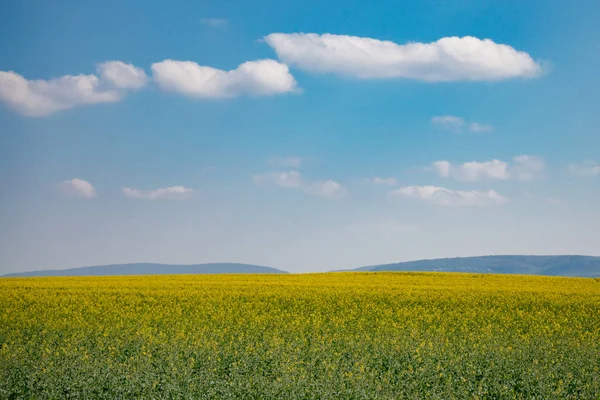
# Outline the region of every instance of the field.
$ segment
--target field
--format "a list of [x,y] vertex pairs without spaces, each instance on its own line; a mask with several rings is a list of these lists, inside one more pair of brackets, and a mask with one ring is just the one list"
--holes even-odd
[[455,398],[532,399],[600,399],[600,280],[591,279],[428,273],[340,273],[297,275],[219,275],[77,278],[0,278],[0,399],[155,399],[166,398],[335,399]]

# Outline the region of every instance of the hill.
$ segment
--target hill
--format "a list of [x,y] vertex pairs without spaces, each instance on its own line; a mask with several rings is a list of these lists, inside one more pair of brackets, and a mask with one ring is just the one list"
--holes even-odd
[[514,274],[546,275],[555,276],[600,277],[600,257],[571,255],[549,256],[504,255],[464,257],[424,260],[413,261],[362,267],[351,271],[429,271]]
[[99,266],[92,266],[60,270],[46,270],[7,274],[3,277],[49,276],[104,276],[127,275],[150,275],[173,274],[266,274],[280,274],[288,272],[273,268],[255,265],[232,263],[216,263],[189,265],[178,265],[147,263],[135,263],[133,264],[118,264]]

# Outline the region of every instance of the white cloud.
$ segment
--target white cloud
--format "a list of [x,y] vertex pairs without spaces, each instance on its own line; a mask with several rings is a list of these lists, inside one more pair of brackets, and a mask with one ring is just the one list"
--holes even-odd
[[393,186],[397,184],[397,180],[393,177],[384,178],[377,176],[373,178],[372,177],[371,182],[377,185],[380,185]]
[[98,65],[98,72],[102,78],[116,88],[129,89],[138,89],[146,85],[148,78],[143,69],[134,66],[134,65],[125,63],[121,61],[108,61]]
[[444,129],[456,131],[461,131],[465,124],[464,118],[448,115],[443,116],[435,116],[431,118],[431,123],[440,127]]
[[145,191],[139,189],[133,188],[123,188],[123,193],[126,197],[136,199],[145,199],[149,200],[160,199],[177,199],[188,198],[193,191],[193,189],[188,188],[181,186],[171,186],[173,187],[161,188],[155,190]]
[[510,172],[512,178],[517,180],[528,181],[537,179],[544,174],[546,165],[544,160],[542,157],[525,155],[521,155],[513,158],[514,163],[511,167]]
[[245,62],[233,70],[227,71],[200,65],[191,61],[165,60],[151,65],[153,79],[163,90],[171,91],[198,98],[225,98],[241,96],[256,96],[271,95],[295,91],[298,86],[294,78],[290,73],[288,66],[273,60],[266,59],[262,60]]
[[226,27],[229,23],[227,19],[219,18],[202,18],[200,21],[203,25],[214,28],[222,28]]
[[455,116],[449,115],[442,116],[435,116],[431,118],[431,123],[443,129],[444,129],[456,132],[461,132],[466,129],[471,132],[478,133],[489,132],[493,130],[493,128],[491,125],[474,122],[466,122],[463,118]]
[[578,164],[573,164],[568,167],[568,171],[574,175],[585,176],[600,176],[600,163],[588,160]]
[[84,180],[78,178],[74,178],[70,180],[66,180],[60,183],[59,187],[65,194],[90,199],[96,196],[96,191],[94,187],[88,182]]
[[394,196],[417,199],[436,205],[447,206],[488,206],[504,204],[510,200],[493,190],[483,191],[477,191],[473,190],[469,191],[453,190],[442,187],[432,186],[408,186],[396,190],[392,192]]
[[29,80],[17,73],[10,71],[0,71],[0,101],[12,109],[26,116],[37,117],[49,115],[58,111],[69,109],[80,105],[117,102],[123,98],[125,93],[123,89],[140,88],[145,82],[145,74],[142,70],[131,65],[118,61],[112,61],[98,65],[99,77],[93,74],[87,75],[68,75],[47,80]]
[[345,35],[305,33],[271,33],[263,39],[275,50],[280,60],[304,70],[319,73],[333,73],[363,79],[390,78],[402,78],[422,80],[430,82],[467,80],[472,81],[492,81],[518,77],[527,78],[539,76],[543,67],[527,53],[516,50],[508,45],[496,43],[489,39],[480,39],[473,37],[444,37],[435,42],[427,43],[410,42],[402,45],[389,41],[385,41],[364,37],[358,37]]
[[483,180],[516,180],[527,181],[536,179],[542,176],[545,170],[545,163],[542,157],[522,155],[513,158],[512,164],[496,159],[490,161],[480,162],[473,161],[456,166],[446,160],[442,160],[432,163],[432,169],[441,177],[450,177],[457,180],[472,182]]
[[477,181],[485,179],[492,179],[505,180],[509,179],[508,165],[505,161],[496,160],[481,162],[468,162],[458,166],[453,166],[450,162],[443,160],[437,161],[432,164],[433,169],[437,172],[439,176],[446,177],[451,177],[458,180],[465,181]]
[[444,177],[448,177],[450,176],[450,172],[453,168],[452,164],[449,162],[444,160],[440,160],[432,163],[432,169],[436,171],[439,176]]
[[305,183],[304,187],[304,191],[310,194],[322,197],[337,199],[344,197],[346,195],[347,191],[341,184],[333,180],[328,180],[326,181],[318,181]]
[[274,157],[269,160],[269,164],[280,167],[289,168],[299,168],[302,164],[304,160],[300,157],[291,156],[287,157]]
[[468,124],[468,130],[472,132],[478,133],[489,132],[493,130],[493,128],[491,125],[478,123],[476,122],[472,122]]
[[102,89],[100,79],[94,75],[65,76],[49,80],[28,80],[16,73],[0,71],[0,101],[21,114],[32,117],[45,116],[61,110],[72,108],[78,105],[100,103],[117,102],[123,97],[120,92],[110,89]]
[[287,172],[275,172],[256,175],[252,178],[256,184],[261,186],[272,185],[289,188],[297,188],[302,186],[303,182],[300,173],[296,171],[291,171]]
[[308,181],[304,180],[298,171],[289,171],[287,172],[275,172],[253,175],[253,181],[260,186],[276,186],[286,188],[291,188],[298,189],[306,193],[317,196],[335,199],[341,199],[348,191],[339,183],[333,180],[319,181]]

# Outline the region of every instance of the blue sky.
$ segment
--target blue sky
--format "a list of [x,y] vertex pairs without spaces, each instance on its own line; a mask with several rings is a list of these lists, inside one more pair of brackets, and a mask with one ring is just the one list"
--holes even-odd
[[600,29],[597,25],[599,2],[441,1],[364,3],[359,1],[219,2],[145,2],[4,1],[0,21],[0,272],[144,261],[172,263],[243,262],[273,266],[295,272],[318,271],[425,258],[495,254],[600,254],[600,95]]

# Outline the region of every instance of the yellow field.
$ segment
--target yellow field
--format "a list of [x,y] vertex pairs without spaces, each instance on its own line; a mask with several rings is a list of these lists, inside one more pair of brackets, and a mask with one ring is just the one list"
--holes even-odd
[[0,278],[0,399],[233,398],[357,399],[362,398],[547,398],[600,399],[600,281],[592,279],[429,273],[339,273],[300,275],[222,275],[72,278]]

